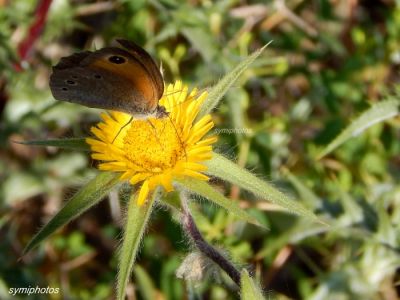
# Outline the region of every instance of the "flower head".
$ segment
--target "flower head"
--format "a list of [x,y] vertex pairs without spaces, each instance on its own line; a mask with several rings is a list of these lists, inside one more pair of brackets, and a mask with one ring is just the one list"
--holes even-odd
[[206,91],[197,97],[197,89],[188,94],[188,88],[178,81],[173,85],[168,85],[165,94],[160,100],[160,105],[164,105],[169,116],[162,118],[135,119],[124,113],[112,111],[108,114],[104,113],[100,116],[104,120],[91,129],[96,138],[86,138],[87,143],[91,146],[93,159],[100,160],[99,169],[118,172],[122,173],[121,180],[128,180],[132,184],[143,182],[138,198],[138,205],[142,205],[146,200],[148,195],[156,186],[161,185],[168,192],[173,190],[173,179],[186,176],[207,180],[207,176],[201,173],[208,168],[201,162],[211,159],[212,153],[212,145],[216,140],[216,136],[203,138],[214,125],[210,115],[205,116],[195,123],[194,122],[202,104],[207,96]]

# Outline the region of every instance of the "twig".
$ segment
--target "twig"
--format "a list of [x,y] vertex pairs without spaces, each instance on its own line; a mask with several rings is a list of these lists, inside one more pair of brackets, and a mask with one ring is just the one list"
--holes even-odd
[[278,11],[279,11],[289,20],[295,25],[302,30],[312,37],[317,37],[318,33],[315,28],[314,28],[298,16],[286,6],[285,1],[286,0],[276,0],[275,4]]
[[291,2],[291,9],[287,6],[284,0],[275,0],[274,3],[276,9],[275,13],[262,22],[261,27],[262,28],[267,30],[271,30],[285,20],[289,20],[291,22],[296,26],[312,37],[316,37],[318,35],[318,31],[294,13],[293,10],[304,1],[302,0],[297,0],[295,3]]
[[61,264],[61,270],[64,272],[68,272],[74,269],[78,268],[83,265],[92,260],[97,254],[96,252],[91,252],[84,254],[77,257],[73,259]]
[[111,2],[98,2],[81,6],[77,8],[76,12],[76,16],[83,16],[92,15],[114,10],[117,6],[117,4],[113,2],[109,1]]

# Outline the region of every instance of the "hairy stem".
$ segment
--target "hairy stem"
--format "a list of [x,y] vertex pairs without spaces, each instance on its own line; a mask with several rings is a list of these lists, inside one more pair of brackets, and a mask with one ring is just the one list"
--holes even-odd
[[183,222],[183,228],[188,234],[191,238],[193,242],[200,252],[206,256],[214,262],[225,271],[230,278],[240,287],[240,272],[234,267],[232,263],[228,260],[217,250],[212,246],[206,242],[201,234],[194,221],[191,215],[187,204],[185,200],[183,200],[184,215]]

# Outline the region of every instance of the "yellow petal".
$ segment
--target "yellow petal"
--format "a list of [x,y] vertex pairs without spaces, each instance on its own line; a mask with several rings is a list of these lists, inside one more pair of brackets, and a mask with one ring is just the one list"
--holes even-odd
[[152,176],[151,175],[150,173],[138,173],[136,174],[130,179],[130,183],[133,185],[146,179]]
[[214,143],[218,140],[218,137],[216,136],[212,136],[195,143],[196,148],[198,146],[206,146],[210,145]]
[[184,175],[195,178],[202,180],[206,180],[205,181],[209,179],[209,177],[205,175],[195,171],[189,170],[185,170],[183,171],[183,175]]
[[126,171],[122,174],[124,175],[121,175],[120,180],[122,180],[123,181],[128,179],[134,176],[135,172],[134,172],[130,170]]
[[140,190],[139,194],[137,198],[137,202],[138,206],[142,206],[146,201],[149,193],[149,182],[146,180],[143,184]]
[[206,171],[208,169],[207,166],[198,163],[190,162],[184,162],[183,165],[185,169],[189,169],[195,171]]
[[172,177],[170,172],[168,172],[162,176],[160,176],[160,182],[161,184],[167,192],[170,192],[174,190],[173,186],[172,185]]

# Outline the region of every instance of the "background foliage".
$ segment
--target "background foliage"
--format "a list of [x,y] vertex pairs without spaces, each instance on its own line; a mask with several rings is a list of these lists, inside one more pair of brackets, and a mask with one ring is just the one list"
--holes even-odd
[[[206,239],[226,251],[237,264],[248,268],[264,288],[266,295],[284,299],[397,299],[399,295],[400,236],[399,231],[400,209],[400,148],[399,119],[395,117],[374,125],[361,134],[349,137],[345,143],[321,159],[317,156],[341,131],[370,106],[388,98],[398,101],[396,89],[400,59],[400,2],[392,0],[368,1],[289,0],[285,1],[214,1],[134,0],[104,1],[52,0],[45,26],[25,55],[20,46],[32,34],[29,30],[41,14],[38,4],[46,1],[0,0],[0,237],[0,299],[8,299],[8,288],[29,286],[60,287],[63,295],[30,296],[30,299],[112,299],[116,265],[115,252],[121,232],[123,197],[116,193],[53,236],[33,252],[19,260],[23,248],[35,232],[95,171],[87,153],[50,148],[28,147],[12,142],[22,140],[87,136],[91,125],[98,120],[98,112],[81,106],[56,102],[49,93],[48,80],[52,65],[62,57],[84,48],[93,49],[107,45],[116,37],[131,39],[145,47],[163,66],[166,83],[179,78],[193,87],[207,88],[248,54],[272,40],[274,41],[231,90],[213,116],[220,136],[217,151],[233,158],[242,165],[291,194],[331,225],[327,227],[281,212],[274,205],[266,205],[236,187],[214,182],[227,195],[257,215],[271,229],[267,231],[237,221],[225,212],[200,202],[195,218]],[[238,296],[227,279],[214,274],[199,285],[185,282],[174,275],[191,247],[181,233],[179,222],[161,207],[153,216],[129,289],[131,299],[182,299],[188,295],[212,299],[234,299]]]

